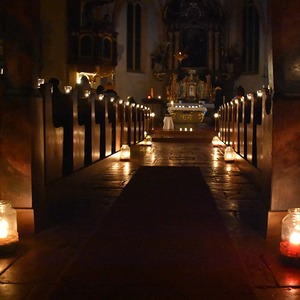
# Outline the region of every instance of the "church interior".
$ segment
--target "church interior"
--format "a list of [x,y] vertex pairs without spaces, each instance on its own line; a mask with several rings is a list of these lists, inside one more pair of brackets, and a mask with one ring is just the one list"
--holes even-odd
[[[297,180],[300,175],[299,131],[300,91],[299,24],[300,2],[293,0],[286,2],[278,0],[42,0],[3,0],[0,5],[0,252],[5,258],[0,265],[0,298],[7,299],[39,299],[42,287],[23,283],[22,264],[18,264],[34,245],[42,245],[38,237],[50,232],[53,236],[45,244],[50,249],[57,229],[72,213],[81,220],[93,206],[86,198],[121,182],[121,186],[113,189],[116,207],[107,200],[101,210],[110,216],[111,208],[112,221],[97,224],[98,241],[83,225],[80,232],[92,236],[91,240],[84,236],[87,245],[102,243],[108,247],[123,247],[107,241],[116,233],[110,227],[122,231],[116,224],[127,217],[140,218],[134,214],[140,204],[132,199],[143,198],[152,201],[156,196],[150,192],[141,196],[139,187],[157,186],[161,191],[160,199],[181,197],[181,183],[188,198],[198,198],[197,186],[193,176],[204,177],[218,206],[221,194],[226,195],[228,173],[236,180],[227,188],[237,196],[257,199],[258,216],[251,216],[251,223],[260,227],[259,240],[267,245],[281,242],[276,251],[293,264],[285,268],[274,256],[264,261],[266,267],[272,270],[276,283],[271,282],[254,258],[256,276],[264,279],[261,289],[257,283],[254,294],[246,283],[235,278],[239,296],[231,299],[298,299],[300,292],[299,272],[300,250],[300,187]],[[103,293],[105,299],[199,299],[206,285],[213,287],[209,279],[200,289],[194,281],[190,286],[180,277],[184,275],[177,268],[173,280],[163,279],[163,270],[140,273],[153,285],[121,290],[122,284],[142,284],[131,272],[127,274],[110,271],[100,275],[96,272],[98,286],[110,286]],[[84,297],[87,288],[94,292],[86,299],[96,299],[101,294],[94,284],[71,289],[73,273],[82,278],[81,270],[71,263],[64,271],[69,277],[53,284],[49,299],[76,299],[76,293]],[[178,193],[167,193],[164,173],[175,181],[177,172],[182,180],[177,185]],[[173,225],[182,217],[180,201],[176,201],[173,208],[163,201],[159,204],[154,201],[154,205],[165,205],[168,210],[174,209]],[[86,257],[96,255],[90,249],[77,246],[76,235],[72,230],[72,258],[78,248]],[[223,258],[228,249],[212,237],[216,245],[207,257],[208,265],[216,247],[224,248]],[[202,294],[209,299],[219,299],[221,291]],[[223,268],[233,276],[245,273],[237,267],[236,275],[230,267]],[[226,163],[225,153],[231,150],[235,159]],[[101,268],[111,268],[109,257],[101,262]],[[179,282],[178,292],[169,293],[167,285],[175,286]],[[233,201],[226,209],[234,215],[236,205]],[[120,199],[127,201],[132,214],[125,210]],[[245,244],[249,247],[247,259],[252,259],[250,238]],[[234,285],[222,291],[232,297]],[[193,224],[195,216],[187,209],[191,218],[186,224]],[[101,184],[87,181],[101,176]],[[9,275],[10,271],[20,275],[21,281]],[[128,241],[118,234],[118,238],[129,248]],[[222,162],[216,163],[215,153],[222,156]],[[222,183],[217,189],[211,178]],[[157,228],[161,220],[154,214]],[[111,285],[110,277],[116,278],[115,286]],[[197,269],[193,277],[202,276]],[[86,258],[82,264],[93,264]],[[155,286],[157,294],[148,290]],[[193,178],[187,181],[184,172]],[[120,289],[112,292],[118,282]],[[200,175],[192,166],[201,169]],[[182,245],[176,243],[179,253]],[[61,231],[58,238],[65,239]],[[173,169],[170,173],[164,164]],[[39,257],[39,267],[44,263]],[[211,173],[201,170],[210,168]],[[121,296],[123,290],[129,294]]]

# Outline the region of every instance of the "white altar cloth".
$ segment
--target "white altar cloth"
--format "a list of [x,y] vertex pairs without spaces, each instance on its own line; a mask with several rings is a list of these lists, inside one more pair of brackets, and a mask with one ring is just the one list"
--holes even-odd
[[163,130],[174,130],[174,124],[173,120],[171,116],[165,116],[163,122],[164,126],[163,124]]

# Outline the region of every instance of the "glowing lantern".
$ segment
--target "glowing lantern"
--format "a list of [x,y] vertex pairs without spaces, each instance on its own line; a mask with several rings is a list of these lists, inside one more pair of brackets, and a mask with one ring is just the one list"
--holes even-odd
[[144,140],[144,144],[148,146],[151,146],[152,144],[152,136],[148,134],[145,138]]
[[37,83],[39,89],[41,86],[42,85],[45,83],[45,80],[41,78],[38,78]]
[[2,200],[0,200],[0,249],[7,249],[13,246],[18,242],[19,238],[18,239],[17,224],[17,217],[16,212],[12,207],[10,202]]
[[85,90],[84,95],[87,99],[90,95],[90,90]]
[[64,86],[64,90],[66,94],[67,94],[71,93],[72,87],[73,86]]
[[219,116],[219,114],[218,113],[214,113],[215,125],[215,130],[216,132],[218,125],[217,127],[217,123]]
[[263,95],[263,91],[261,90],[257,90],[257,95],[258,97],[262,97]]
[[224,158],[225,162],[233,162],[235,159],[235,153],[232,147],[230,146],[229,146],[225,149],[224,154]]
[[130,148],[127,144],[123,144],[120,151],[120,160],[124,161],[129,160],[130,160]]
[[288,214],[283,218],[282,223],[281,232],[281,236],[280,251],[283,256],[290,258],[296,259],[300,259],[300,208],[292,208],[288,210]]
[[214,136],[212,140],[212,144],[214,147],[218,147],[220,144],[220,139],[216,136]]

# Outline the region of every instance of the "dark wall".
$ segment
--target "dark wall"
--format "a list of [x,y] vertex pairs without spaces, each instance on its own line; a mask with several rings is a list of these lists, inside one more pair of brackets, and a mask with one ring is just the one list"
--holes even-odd
[[283,1],[281,0],[271,0],[271,17],[272,39],[273,62],[274,72],[274,87],[277,94],[285,97],[289,96],[300,96],[300,45],[299,41],[300,31],[300,24],[299,20],[300,8],[300,1],[296,0]]

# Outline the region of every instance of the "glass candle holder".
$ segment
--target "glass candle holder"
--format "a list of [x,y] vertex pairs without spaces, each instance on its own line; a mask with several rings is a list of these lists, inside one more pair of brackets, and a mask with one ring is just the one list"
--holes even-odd
[[17,215],[15,210],[12,206],[10,202],[4,200],[0,200],[0,250],[8,249],[14,246],[19,240],[17,228]]
[[220,144],[220,140],[216,135],[214,138],[213,136],[212,143],[212,144],[214,147],[218,147]]
[[128,145],[124,144],[123,144],[120,151],[120,160],[125,161],[131,160],[130,159],[130,147]]
[[144,145],[151,146],[152,144],[152,136],[148,134],[145,138],[144,143],[146,144]]
[[226,148],[224,152],[224,158],[225,162],[234,162],[235,158],[235,153],[232,147],[230,146]]
[[288,209],[288,213],[282,220],[281,234],[280,251],[281,254],[286,257],[300,260],[300,208],[292,208]]

